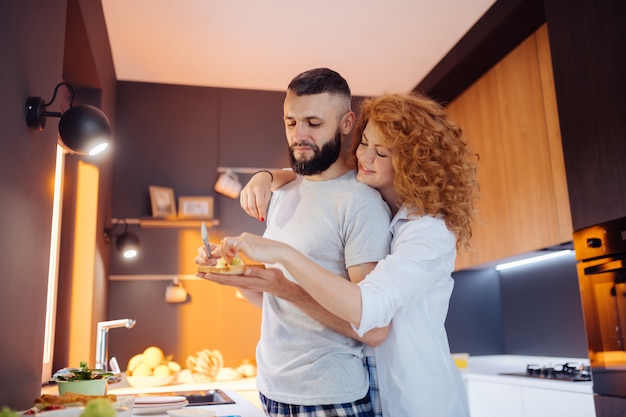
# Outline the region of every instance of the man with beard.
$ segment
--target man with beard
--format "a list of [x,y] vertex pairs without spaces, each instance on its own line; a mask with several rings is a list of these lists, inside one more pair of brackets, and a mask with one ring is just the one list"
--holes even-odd
[[[356,173],[347,164],[341,151],[343,140],[354,127],[355,115],[351,110],[351,94],[347,82],[337,72],[324,68],[304,72],[293,79],[289,85],[284,103],[284,122],[292,167],[299,177],[273,192],[267,218],[265,237],[287,243],[320,265],[353,282],[361,281],[389,251],[389,209],[376,190],[356,181]],[[368,376],[362,342],[375,345],[383,341],[388,329],[375,329],[360,339],[348,323],[333,316],[314,301],[280,265],[265,269],[248,267],[244,276],[237,277],[206,274],[205,278],[223,284],[237,286],[250,302],[262,308],[261,336],[257,348],[257,385],[265,412],[271,416],[372,416]],[[201,249],[197,263],[208,262]],[[256,175],[272,176],[267,172]]]

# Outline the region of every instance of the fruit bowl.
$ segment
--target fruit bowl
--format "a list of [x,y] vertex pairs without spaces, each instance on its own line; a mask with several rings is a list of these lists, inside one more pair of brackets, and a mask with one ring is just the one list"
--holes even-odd
[[161,376],[127,376],[126,378],[128,382],[131,386],[139,388],[148,387],[155,387],[168,385],[174,381],[177,377],[176,373],[171,375]]
[[155,387],[167,385],[173,382],[177,377],[182,367],[178,363],[172,360],[172,355],[165,356],[163,350],[156,346],[150,346],[141,353],[135,355],[129,360],[126,372],[126,377],[129,384],[134,387]]

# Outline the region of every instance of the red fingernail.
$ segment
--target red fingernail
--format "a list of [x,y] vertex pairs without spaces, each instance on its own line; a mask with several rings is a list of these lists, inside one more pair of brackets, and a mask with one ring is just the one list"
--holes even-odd
[[262,222],[263,222],[266,220],[262,217],[258,219]]

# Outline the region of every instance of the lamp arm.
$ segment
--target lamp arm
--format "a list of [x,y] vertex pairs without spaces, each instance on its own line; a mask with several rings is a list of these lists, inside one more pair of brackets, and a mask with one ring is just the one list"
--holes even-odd
[[109,242],[111,238],[115,237],[114,233],[117,227],[120,223],[123,223],[125,227],[123,233],[127,232],[128,228],[128,226],[127,222],[123,219],[120,221],[112,222],[111,227],[105,227],[104,232],[105,241]]
[[[51,99],[48,103],[44,103],[42,106],[47,107],[53,103],[56,98],[58,90],[61,86],[66,86],[66,87],[69,91],[71,93],[71,97],[69,105],[70,109],[73,105],[73,103],[75,96],[75,91],[72,85],[68,83],[64,82],[60,82],[62,83],[57,84],[54,90],[53,95]],[[60,117],[62,113],[46,113],[48,112],[44,113],[47,115],[54,116],[59,115],[56,117]]]

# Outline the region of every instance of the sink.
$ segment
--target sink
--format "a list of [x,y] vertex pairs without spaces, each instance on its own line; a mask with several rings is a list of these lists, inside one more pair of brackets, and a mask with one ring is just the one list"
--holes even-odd
[[235,404],[235,401],[230,398],[226,393],[219,389],[212,389],[208,390],[181,391],[164,393],[159,395],[185,396],[189,402],[189,406],[200,405],[212,405]]

